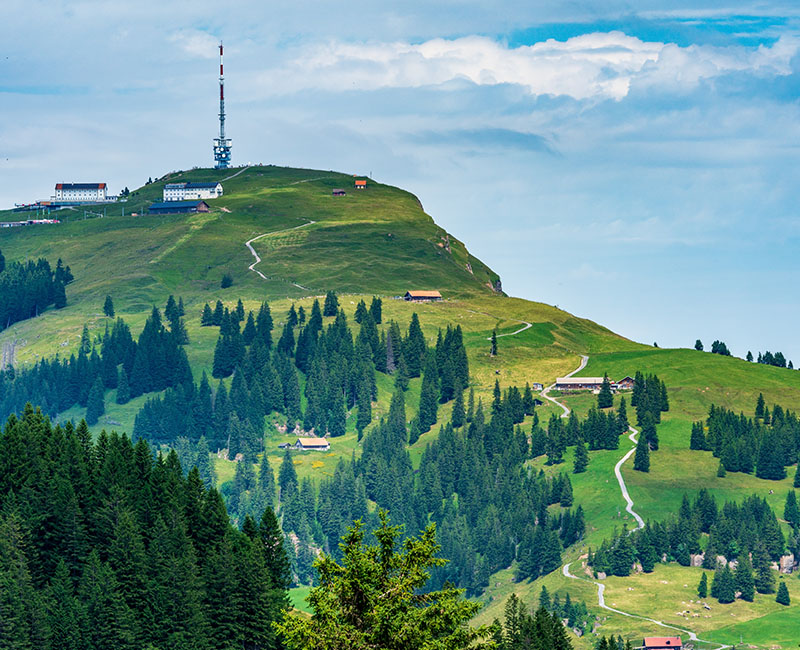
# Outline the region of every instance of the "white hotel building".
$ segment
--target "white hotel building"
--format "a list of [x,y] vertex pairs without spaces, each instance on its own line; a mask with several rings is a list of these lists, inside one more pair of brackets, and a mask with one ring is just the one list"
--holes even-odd
[[165,185],[163,192],[163,201],[204,200],[217,198],[223,196],[223,186],[219,183],[181,182],[183,183],[169,183]]
[[55,201],[74,202],[105,202],[107,199],[107,183],[58,183],[55,187],[55,192],[54,197]]

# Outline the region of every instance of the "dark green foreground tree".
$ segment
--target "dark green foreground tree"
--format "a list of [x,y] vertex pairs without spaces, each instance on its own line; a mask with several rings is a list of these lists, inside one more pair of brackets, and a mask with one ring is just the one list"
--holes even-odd
[[292,612],[275,626],[288,648],[295,650],[398,650],[412,648],[423,650],[450,650],[489,647],[480,642],[487,632],[486,628],[470,628],[468,622],[480,608],[479,604],[465,600],[462,590],[449,587],[425,593],[424,588],[430,577],[430,568],[444,565],[448,561],[437,556],[439,548],[435,538],[435,525],[431,524],[419,536],[407,538],[400,545],[401,526],[391,526],[387,512],[380,511],[380,525],[374,532],[378,545],[365,545],[363,524],[359,520],[349,529],[340,546],[343,556],[342,565],[326,554],[315,562],[320,585],[311,590],[307,600],[314,612],[311,617]]

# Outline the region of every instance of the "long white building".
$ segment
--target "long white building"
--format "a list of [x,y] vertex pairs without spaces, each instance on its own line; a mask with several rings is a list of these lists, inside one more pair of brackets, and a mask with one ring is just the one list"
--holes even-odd
[[102,202],[107,200],[107,183],[56,183],[54,198],[56,201],[77,202]]
[[223,186],[219,183],[184,182],[180,183],[169,183],[165,185],[163,192],[163,201],[204,200],[217,198],[223,195]]

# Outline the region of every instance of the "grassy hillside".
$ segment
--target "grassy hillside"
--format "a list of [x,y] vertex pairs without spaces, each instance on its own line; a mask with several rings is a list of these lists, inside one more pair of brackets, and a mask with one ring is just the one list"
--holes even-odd
[[[0,343],[16,342],[16,365],[31,363],[42,357],[75,352],[85,323],[93,335],[100,335],[108,322],[101,312],[104,296],[112,295],[117,311],[137,335],[152,305],[163,307],[169,294],[183,297],[187,309],[186,322],[191,342],[186,348],[195,376],[210,368],[218,329],[199,327],[202,304],[220,299],[231,309],[239,298],[253,311],[264,299],[269,300],[278,329],[292,303],[309,309],[315,297],[335,289],[350,320],[359,300],[383,296],[384,324],[392,318],[405,328],[415,310],[430,341],[449,323],[462,325],[475,393],[486,402],[497,379],[505,386],[537,381],[546,384],[577,367],[582,353],[590,357],[583,375],[632,375],[638,370],[656,373],[668,384],[671,408],[659,430],[661,449],[652,455],[650,474],[633,473],[630,462],[621,469],[639,514],[658,520],[675,511],[684,493],[706,487],[721,501],[759,493],[780,510],[790,479],[777,483],[737,474],[716,478],[716,460],[707,452],[688,451],[690,422],[703,417],[712,403],[751,413],[758,393],[793,410],[800,404],[800,373],[689,350],[656,349],[627,340],[597,324],[543,304],[504,296],[495,290],[498,277],[489,267],[470,255],[464,244],[438,227],[409,192],[370,181],[366,192],[352,190],[353,177],[333,172],[255,166],[241,170],[200,170],[171,174],[134,192],[127,204],[110,207],[106,218],[83,218],[82,210],[60,212],[61,225],[0,230],[0,246],[7,260],[62,257],[77,279],[68,288],[68,307],[18,324],[0,333]],[[588,472],[572,476],[576,502],[583,505],[587,518],[586,545],[594,545],[630,520],[612,469],[630,446],[624,438],[619,450],[592,452]],[[637,577],[637,583],[609,582],[609,601],[691,627],[696,621],[676,616],[698,570],[660,567],[654,575]],[[771,640],[758,631],[766,621],[776,630],[800,618],[800,603],[780,613],[771,602],[723,610],[696,627],[723,641],[741,633],[754,644]],[[163,184],[180,180],[222,180],[225,192],[208,214],[140,216],[149,203],[160,198]],[[535,604],[542,583],[596,606],[595,587],[554,574],[534,583],[513,583],[511,569],[493,575],[479,621],[501,616],[505,599],[512,591]],[[347,435],[335,440],[330,453],[298,455],[297,474],[319,478],[330,475],[339,459],[361,453],[350,417]],[[118,407],[107,394],[107,413],[96,427],[130,431],[135,415],[147,396]],[[653,634],[652,625],[598,610],[602,617],[602,633]],[[392,298],[412,289],[440,289],[446,300],[433,304],[411,304]],[[271,423],[267,428],[267,456],[276,467],[281,457],[276,445],[286,439]],[[375,418],[386,412],[393,382],[380,375]],[[562,400],[583,415],[595,401],[594,395],[574,395]],[[532,470],[572,471],[571,449],[563,466],[545,467],[541,458],[531,462]],[[409,417],[415,413],[420,380],[412,380],[407,399]],[[423,435],[410,451],[415,464],[436,430]],[[234,463],[216,460],[221,482],[233,477]],[[488,338],[495,329],[499,336],[499,356],[490,357]],[[248,269],[256,260],[245,245],[249,240],[262,261],[255,266],[267,279]],[[548,403],[538,412],[543,421],[559,409]],[[226,272],[235,279],[232,287],[221,290],[219,282]],[[84,413],[75,408],[61,417],[79,419]],[[332,197],[332,188],[346,188],[346,197]],[[440,410],[440,423],[448,417],[449,404]],[[21,218],[19,214],[5,212],[0,220]],[[663,579],[675,588],[665,592]]]

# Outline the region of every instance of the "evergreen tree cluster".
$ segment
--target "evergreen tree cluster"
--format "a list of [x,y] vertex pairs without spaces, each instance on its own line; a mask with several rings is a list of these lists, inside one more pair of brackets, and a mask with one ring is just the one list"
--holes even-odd
[[753,419],[749,418],[742,413],[738,415],[726,408],[711,405],[707,420],[693,423],[690,439],[690,448],[696,450],[710,450],[718,458],[725,471],[754,473],[761,479],[780,480],[786,477],[786,467],[795,464],[800,456],[800,421],[795,413],[775,404],[771,411],[766,405],[763,395],[759,395]]
[[627,414],[627,405],[623,397],[616,411],[602,410],[592,407],[584,420],[580,420],[573,410],[566,420],[555,413],[551,415],[546,430],[541,427],[538,416],[534,414],[531,436],[531,456],[535,457],[547,454],[547,464],[551,465],[563,462],[567,447],[575,445],[575,474],[585,471],[588,461],[587,450],[614,449],[619,448],[619,437],[629,429]]
[[596,617],[590,613],[586,605],[585,601],[573,601],[569,592],[565,592],[563,602],[558,592],[551,597],[546,587],[543,586],[539,598],[539,606],[562,620],[569,629],[576,630],[583,634],[591,631]]
[[[407,447],[409,436],[403,390],[397,387],[387,415],[365,435],[361,458],[339,462],[333,476],[323,479],[316,494],[311,481],[298,482],[291,455],[287,450],[278,477],[280,511],[283,529],[297,538],[291,552],[295,576],[302,582],[311,579],[313,558],[321,551],[340,558],[336,543],[354,519],[361,519],[369,528],[380,524],[367,505],[370,500],[391,513],[394,520],[409,530],[418,530],[435,521],[443,551],[450,561],[447,565],[433,569],[431,583],[437,589],[449,581],[476,596],[487,586],[490,574],[519,560],[523,568],[518,572],[517,579],[533,578],[554,571],[561,565],[561,550],[583,538],[585,525],[582,507],[573,508],[572,484],[565,473],[548,479],[543,473],[530,473],[524,463],[530,456],[527,436],[510,422],[508,401],[501,398],[501,407],[487,424],[479,401],[469,424],[458,429],[449,422],[424,450],[418,472],[414,472]],[[240,505],[236,516],[243,516],[243,505],[259,504],[260,477],[256,482],[251,475],[248,494],[232,491]],[[273,494],[267,486],[262,490]]]
[[[693,502],[685,495],[677,515],[663,522],[647,523],[644,528],[630,532],[623,530],[601,544],[594,554],[590,554],[590,563],[597,572],[623,576],[629,575],[635,562],[640,562],[643,572],[651,572],[656,561],[674,561],[684,566],[691,566],[691,555],[704,552],[703,568],[716,570],[718,557],[724,558],[728,563],[751,557],[756,576],[756,589],[761,593],[771,579],[770,565],[784,554],[786,543],[778,519],[765,500],[754,495],[745,499],[741,504],[727,502],[719,509],[714,497],[702,488]],[[796,533],[789,541],[789,550],[794,552],[800,540]]]
[[[117,388],[117,403],[125,403],[130,399],[149,392],[160,391],[173,386],[186,386],[192,384],[192,373],[180,337],[163,325],[159,310],[154,307],[137,341],[133,340],[129,327],[122,319],[117,319],[99,339],[99,347],[91,341],[86,326],[77,356],[73,353],[69,359],[43,359],[33,366],[22,370],[8,369],[0,372],[0,417],[21,412],[27,402],[36,401],[44,413],[52,417],[76,405],[87,408],[87,417],[93,425],[104,409],[104,391]],[[181,431],[180,427],[173,430],[173,440],[176,432]]]
[[66,306],[65,286],[74,280],[69,266],[64,267],[62,260],[58,259],[56,269],[52,269],[47,259],[41,258],[35,262],[31,260],[25,263],[15,262],[6,263],[5,259],[0,251],[0,332],[16,322],[37,316],[47,309],[51,305],[58,309]]
[[727,346],[723,341],[716,340],[712,343],[711,352],[713,354],[718,354],[724,356],[732,356]]
[[[772,353],[769,350],[763,353],[759,352],[757,358],[757,363],[778,367],[787,368],[787,360],[782,352]],[[793,368],[792,362],[788,360],[788,367]]]
[[[495,619],[490,628],[490,637],[494,642],[496,650],[569,650],[573,647],[563,621],[569,618],[560,603],[556,608],[551,603],[549,607],[542,605],[534,612],[529,610],[525,603],[513,593],[506,602],[503,623]],[[572,605],[567,594],[566,599],[573,613],[581,606]]]
[[272,626],[288,603],[287,588],[290,578],[283,537],[272,510],[266,509],[259,524],[248,518],[241,532],[231,526],[221,496],[215,489],[204,485],[196,469],[184,476],[176,454],[158,455],[141,439],[134,445],[127,436],[102,432],[94,444],[85,423],[53,427],[48,418],[28,405],[19,419],[11,415],[0,435],[0,643],[4,648],[40,648],[44,650],[132,650],[148,647],[189,649],[238,648],[264,649],[280,647]]
[[633,650],[634,646],[630,640],[624,640],[621,635],[615,637],[613,634],[609,637],[601,636],[595,646],[595,650]]
[[[653,425],[661,423],[661,413],[669,411],[669,402],[666,384],[660,380],[654,373],[647,376],[637,370],[631,397],[631,406],[635,407],[637,424],[643,427],[647,425],[650,417]],[[651,448],[657,449],[657,440],[654,448],[651,440]]]

